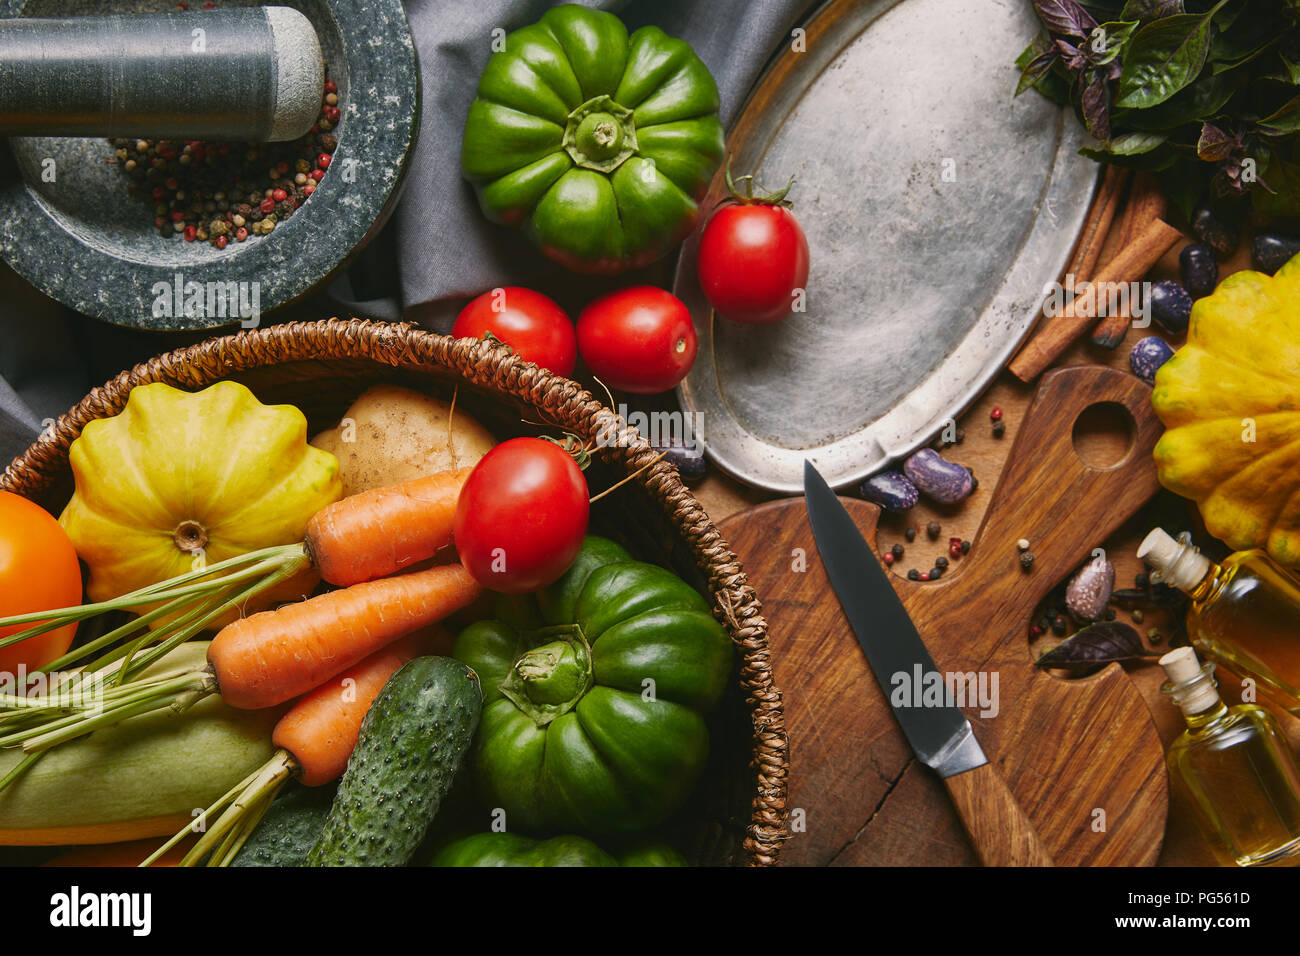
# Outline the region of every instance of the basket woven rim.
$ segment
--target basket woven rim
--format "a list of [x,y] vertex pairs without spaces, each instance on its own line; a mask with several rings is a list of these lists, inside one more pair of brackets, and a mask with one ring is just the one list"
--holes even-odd
[[333,318],[314,322],[294,322],[216,337],[148,359],[93,390],[57,420],[0,474],[0,488],[32,498],[46,491],[68,466],[69,447],[90,421],[121,413],[134,386],[159,382],[190,390],[200,389],[238,372],[295,361],[362,359],[397,368],[436,368],[457,374],[467,382],[513,396],[562,421],[556,424],[569,429],[581,422],[587,435],[613,436],[613,445],[605,448],[663,508],[686,541],[697,564],[707,577],[718,616],[742,654],[741,678],[753,732],[751,764],[757,783],[742,849],[749,865],[773,865],[788,834],[787,812],[789,750],[781,695],[773,680],[767,628],[760,603],[739,561],[680,477],[633,428],[578,383],[519,359],[509,348],[498,343],[438,335],[405,323]]

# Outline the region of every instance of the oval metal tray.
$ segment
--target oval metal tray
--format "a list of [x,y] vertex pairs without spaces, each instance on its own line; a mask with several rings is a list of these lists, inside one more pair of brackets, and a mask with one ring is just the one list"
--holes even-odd
[[[695,267],[698,233],[683,247],[675,290],[691,309],[700,339],[700,357],[678,393],[684,409],[695,413],[704,447],[718,466],[743,482],[782,493],[801,490],[803,459],[810,459],[836,488],[856,482],[925,444],[976,398],[1012,354],[1038,315],[1046,284],[1058,279],[1072,250],[1096,181],[1096,164],[1076,153],[1087,137],[1072,116],[1031,91],[1013,98],[1019,72],[1013,62],[1039,26],[1029,4],[977,0],[848,0],[823,7],[760,81],[728,140],[735,174],[752,171],[770,189],[797,177],[790,198],[809,239],[812,264],[804,311],[771,326],[740,325],[715,316],[700,291]],[[712,187],[714,202],[726,193],[719,176]]]

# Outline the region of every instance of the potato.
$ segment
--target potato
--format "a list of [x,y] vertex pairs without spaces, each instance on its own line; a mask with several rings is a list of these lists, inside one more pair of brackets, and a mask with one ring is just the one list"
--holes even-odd
[[397,385],[376,385],[365,392],[349,407],[339,426],[320,433],[309,442],[313,446],[330,452],[337,456],[345,495],[393,484],[453,468],[471,467],[496,444],[489,432],[458,407],[453,411],[448,403]]

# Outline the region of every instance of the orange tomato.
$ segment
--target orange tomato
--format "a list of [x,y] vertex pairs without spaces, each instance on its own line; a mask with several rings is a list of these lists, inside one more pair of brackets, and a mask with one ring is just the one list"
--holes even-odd
[[[16,494],[0,491],[0,617],[79,605],[82,598],[81,570],[74,547],[56,519],[39,506]],[[41,667],[65,653],[71,645],[76,629],[75,623],[0,649],[0,671],[16,674],[20,664],[30,670]],[[22,625],[0,629],[0,639],[31,626]]]

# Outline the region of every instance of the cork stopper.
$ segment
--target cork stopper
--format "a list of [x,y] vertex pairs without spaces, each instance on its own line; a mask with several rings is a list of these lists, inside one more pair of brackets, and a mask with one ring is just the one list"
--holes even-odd
[[1190,535],[1184,534],[1175,539],[1162,529],[1156,528],[1149,533],[1138,548],[1137,557],[1154,569],[1153,580],[1167,583],[1185,592],[1192,592],[1210,571],[1212,563],[1191,544]]
[[1210,663],[1201,664],[1192,646],[1183,646],[1170,651],[1161,657],[1159,661],[1169,680],[1160,689],[1172,698],[1186,716],[1202,713],[1215,707],[1220,700],[1213,674],[1214,665]]

